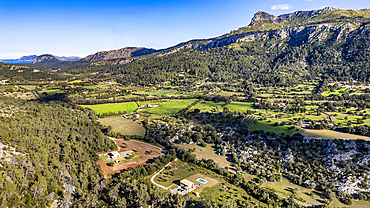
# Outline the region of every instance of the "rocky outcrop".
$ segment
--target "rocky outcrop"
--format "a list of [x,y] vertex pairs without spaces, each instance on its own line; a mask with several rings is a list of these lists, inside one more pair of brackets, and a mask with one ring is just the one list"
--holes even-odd
[[277,23],[285,21],[291,21],[295,19],[305,19],[319,15],[324,14],[322,13],[330,12],[335,10],[335,8],[331,7],[325,7],[324,9],[308,11],[297,11],[293,13],[286,14],[280,15],[277,17],[268,13],[260,11],[255,14],[251,21],[250,25],[256,25],[264,21],[268,21],[270,22]]
[[221,47],[235,43],[244,42],[261,41],[265,41],[271,39],[279,41],[284,39],[288,40],[290,45],[298,45],[307,44],[315,42],[327,41],[330,32],[330,37],[335,36],[335,40],[339,41],[340,38],[344,38],[344,41],[351,36],[351,32],[355,30],[355,27],[352,25],[347,23],[342,25],[327,23],[309,26],[304,26],[274,30],[266,32],[253,32],[237,34],[227,37],[223,37],[205,40],[193,40],[188,42],[182,43],[170,49],[165,51],[162,55],[167,55],[171,53],[174,53],[182,49],[191,48],[203,50],[217,47]]
[[[177,52],[182,49],[192,48],[193,49],[205,50],[210,48],[221,47],[240,42],[265,41],[271,40],[288,42],[287,43],[291,46],[310,44],[315,42],[322,43],[334,42],[343,43],[349,41],[355,37],[369,37],[369,31],[367,27],[370,23],[368,22],[344,21],[340,21],[341,18],[323,20],[318,17],[319,21],[314,22],[308,18],[324,14],[336,10],[335,8],[327,7],[321,10],[305,11],[298,11],[293,13],[281,15],[277,17],[260,11],[255,14],[252,20],[251,25],[240,29],[240,31],[249,27],[261,27],[262,31],[258,31],[252,32],[239,33],[233,32],[216,38],[199,40],[193,40],[179,44],[173,47],[158,52],[157,55],[162,56]],[[267,31],[263,31],[263,25],[254,26],[264,21],[268,21],[269,24],[300,19],[303,21],[299,21],[293,26],[288,24],[280,29],[271,30]]]
[[91,62],[99,60],[107,60],[111,59],[122,58],[135,57],[154,53],[156,51],[155,49],[151,49],[140,47],[128,47],[120,49],[108,51],[104,51],[98,52],[92,55],[90,55],[86,57],[81,60],[83,62]]
[[254,16],[251,21],[250,25],[255,25],[263,21],[267,21],[276,22],[277,18],[276,16],[266,13],[267,12],[258,11]]
[[44,54],[44,55],[39,56],[32,61],[31,64],[53,64],[61,62],[61,61],[56,58],[52,55],[48,54]]

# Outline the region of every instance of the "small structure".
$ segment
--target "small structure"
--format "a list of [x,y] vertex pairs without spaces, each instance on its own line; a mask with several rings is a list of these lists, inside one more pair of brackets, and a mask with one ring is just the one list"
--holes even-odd
[[208,181],[202,178],[197,178],[199,179],[195,180],[203,184],[209,183],[208,182]]
[[192,182],[186,179],[184,179],[180,181],[180,184],[181,188],[189,192],[190,191],[194,189],[195,187],[196,189],[196,185]]
[[118,159],[123,157],[122,156],[122,155],[116,151],[112,152],[108,153],[108,154],[112,160]]

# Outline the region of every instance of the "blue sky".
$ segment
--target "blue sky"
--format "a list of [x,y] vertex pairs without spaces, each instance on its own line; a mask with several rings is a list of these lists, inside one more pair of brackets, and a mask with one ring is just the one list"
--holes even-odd
[[176,1],[156,0],[100,0],[68,1],[56,0],[52,1],[30,0],[0,0],[0,58],[17,58],[23,55],[38,55],[49,53],[61,56],[68,56],[75,55],[83,57],[98,51],[117,49],[128,46],[139,46],[159,49],[169,47],[191,39],[207,38],[219,36],[237,28],[248,25],[254,14],[260,10],[276,15],[293,12],[299,10],[308,10],[319,9],[325,6],[330,6],[338,8],[355,9],[370,8],[370,0],[337,1],[333,0],[285,0],[277,1],[269,0],[265,1],[247,0],[180,0]]

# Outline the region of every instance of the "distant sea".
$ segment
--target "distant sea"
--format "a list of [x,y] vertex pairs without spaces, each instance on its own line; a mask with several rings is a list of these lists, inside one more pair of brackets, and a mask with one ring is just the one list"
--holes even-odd
[[9,64],[22,64],[29,63],[32,61],[18,61],[4,60],[0,60],[0,62],[6,63]]

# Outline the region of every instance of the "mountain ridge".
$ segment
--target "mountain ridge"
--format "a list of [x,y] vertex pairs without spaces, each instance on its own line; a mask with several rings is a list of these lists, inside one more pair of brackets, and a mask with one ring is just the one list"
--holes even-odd
[[[320,10],[306,11],[298,11],[293,13],[281,15],[277,17],[259,12],[255,16],[254,23],[214,38],[190,40],[165,49],[158,50],[132,57],[132,51],[141,49],[134,47],[120,49],[126,57],[122,58],[107,59],[104,53],[97,53],[95,58],[102,59],[90,62],[86,61],[56,63],[37,66],[46,69],[54,69],[66,73],[93,73],[98,72],[98,77],[116,79],[122,83],[131,83],[133,80],[141,84],[156,83],[160,80],[164,82],[175,78],[176,74],[185,71],[191,75],[212,76],[213,81],[223,80],[227,82],[236,79],[242,78],[249,82],[270,83],[287,86],[302,79],[310,79],[314,76],[325,80],[329,71],[340,79],[358,78],[360,74],[364,74],[363,79],[366,80],[369,76],[361,63],[367,62],[367,50],[366,45],[369,40],[370,29],[369,25],[370,19],[370,9],[352,10],[336,9],[329,7]],[[226,60],[220,63],[214,58]],[[281,21],[272,21],[280,17]],[[151,79],[155,75],[157,79]],[[273,20],[264,20],[268,18]],[[262,13],[263,17],[259,17]]]
[[106,51],[100,51],[96,53],[87,56],[80,61],[83,62],[91,62],[99,60],[106,60],[120,58],[124,58],[135,57],[144,55],[151,54],[157,51],[157,50],[149,48],[141,47],[124,47],[124,48]]

